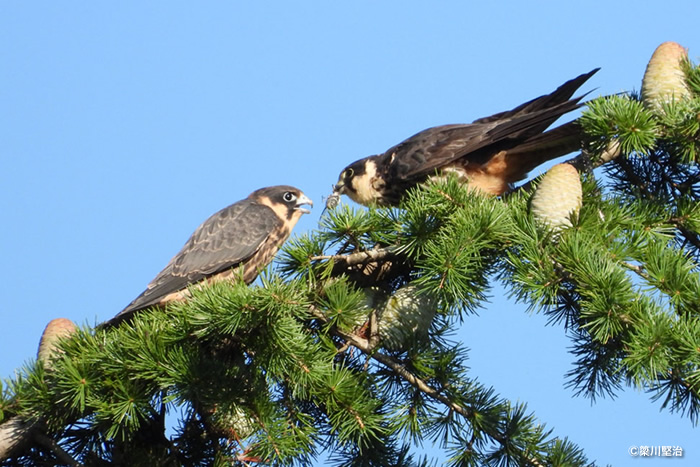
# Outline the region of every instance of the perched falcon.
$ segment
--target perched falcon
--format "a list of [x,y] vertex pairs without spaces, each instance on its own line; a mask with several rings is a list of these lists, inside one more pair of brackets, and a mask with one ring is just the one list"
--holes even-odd
[[204,280],[213,281],[230,278],[236,274],[239,267],[243,267],[243,279],[248,284],[254,281],[260,271],[268,265],[279,248],[286,240],[302,215],[309,212],[303,205],[313,205],[312,201],[298,189],[290,186],[274,186],[257,190],[244,199],[217,212],[200,225],[182,248],[148,286],[146,290],[110,321],[106,321],[105,326],[116,324],[129,317],[136,311],[155,305],[161,305],[174,300],[181,300],[189,296],[187,287]]
[[511,184],[526,177],[528,172],[540,164],[579,149],[581,144],[580,129],[576,122],[567,123],[551,130],[545,131],[559,117],[581,106],[580,101],[584,97],[571,98],[578,88],[599,70],[596,69],[566,82],[550,94],[539,97],[510,110],[479,119],[470,124],[456,124],[433,127],[420,132],[386,151],[354,162],[342,171],[330,199],[336,201],[339,194],[345,194],[358,203],[369,206],[396,206],[406,191],[432,176],[454,173],[471,187],[495,196],[505,192]]

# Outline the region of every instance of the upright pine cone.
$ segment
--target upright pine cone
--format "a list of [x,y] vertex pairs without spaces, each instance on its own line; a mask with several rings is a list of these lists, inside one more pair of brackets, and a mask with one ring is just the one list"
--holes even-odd
[[241,440],[249,437],[260,427],[250,413],[245,409],[237,405],[227,405],[222,407],[218,407],[214,409],[207,409],[210,413],[210,419],[214,428],[219,430],[230,439]]
[[582,187],[579,174],[575,167],[569,164],[558,164],[551,168],[543,177],[539,183],[531,199],[530,208],[533,215],[538,221],[547,226],[553,231],[557,232],[566,227],[571,227],[571,215],[578,212],[582,204]]
[[56,357],[58,351],[57,344],[60,338],[67,338],[77,330],[77,326],[71,321],[65,318],[58,318],[49,322],[42,335],[39,345],[37,359],[42,362],[45,368],[50,368],[52,358]]
[[644,105],[651,110],[658,112],[662,111],[662,104],[682,100],[692,97],[691,95],[682,66],[683,62],[687,60],[687,50],[679,44],[671,41],[660,44],[653,54],[648,64],[643,78],[641,94]]
[[391,350],[401,350],[406,348],[410,342],[426,337],[432,320],[436,312],[437,300],[425,294],[420,294],[417,286],[408,284],[399,288],[382,306],[377,309],[378,331],[382,346]]

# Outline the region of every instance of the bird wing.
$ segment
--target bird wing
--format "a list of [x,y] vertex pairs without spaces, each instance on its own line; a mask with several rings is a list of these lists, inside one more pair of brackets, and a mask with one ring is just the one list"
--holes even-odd
[[[491,146],[504,145],[497,150],[508,149],[541,133],[561,116],[581,106],[580,102],[583,96],[570,99],[574,92],[599,69],[595,69],[566,82],[551,93],[531,100],[513,109],[476,120],[470,124],[443,125],[424,130],[393,147],[385,153],[391,175],[401,180],[409,179],[426,175],[460,158]],[[476,160],[476,163],[488,162]]]
[[422,131],[386,151],[382,158],[388,168],[390,177],[394,180],[407,180],[433,171],[444,164],[480,147],[484,136],[483,125],[465,124],[457,124],[434,127]]
[[194,283],[220,272],[228,270],[251,258],[274,231],[282,227],[282,222],[269,207],[255,203],[247,198],[216,213],[200,225],[180,251],[148,286],[146,290],[119,314],[114,318],[123,318],[123,314],[132,312],[157,303],[168,294],[179,291]]
[[[507,111],[497,113],[490,116],[475,120],[473,123],[487,123],[512,117],[515,115],[528,113],[538,111],[555,105],[564,102],[572,97],[575,92],[579,88],[596,73],[601,69],[596,68],[591,71],[580,75],[564,83],[551,93],[533,99]],[[576,99],[579,100],[586,95],[582,96]]]
[[[404,179],[428,175],[460,158],[470,155],[485,148],[495,147],[497,150],[510,148],[540,133],[555,120],[562,115],[581,106],[576,98],[553,107],[534,112],[512,116],[508,118],[482,123],[438,126],[422,131],[391,149],[384,154],[395,154],[390,164],[393,176]],[[487,160],[473,162],[483,163]]]

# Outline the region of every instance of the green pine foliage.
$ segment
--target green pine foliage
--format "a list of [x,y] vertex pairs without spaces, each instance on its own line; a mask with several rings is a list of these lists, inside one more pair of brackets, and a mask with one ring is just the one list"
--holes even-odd
[[[419,454],[414,447],[435,444],[452,465],[592,465],[583,452],[562,434],[553,432],[523,405],[510,403],[468,370],[466,345],[453,339],[456,327],[486,305],[490,286],[499,281],[515,299],[546,315],[572,339],[574,367],[568,375],[571,392],[592,398],[612,396],[629,386],[646,390],[666,408],[697,423],[700,412],[700,275],[700,226],[698,152],[700,141],[700,69],[689,65],[686,71],[695,99],[667,105],[659,115],[645,108],[634,95],[602,97],[591,102],[581,119],[592,161],[615,142],[622,153],[603,167],[603,177],[583,173],[583,206],[572,219],[573,226],[553,233],[534,220],[529,211],[530,190],[518,190],[499,199],[479,195],[452,179],[427,184],[411,192],[398,209],[360,209],[341,205],[324,213],[318,231],[299,234],[286,244],[274,271],[268,271],[254,286],[226,282],[191,288],[192,298],[162,310],[152,309],[113,329],[84,328],[61,344],[62,352],[47,366],[31,362],[1,388],[0,424],[19,419],[32,426],[30,438],[3,465],[307,465],[324,453],[337,465],[435,465],[439,460]],[[410,283],[437,303],[426,339],[407,339],[404,348],[384,347],[377,332],[377,308],[396,290]]]

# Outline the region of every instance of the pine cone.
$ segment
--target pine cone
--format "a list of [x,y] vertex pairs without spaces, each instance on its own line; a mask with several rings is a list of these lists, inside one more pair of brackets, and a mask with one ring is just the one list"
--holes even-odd
[[60,338],[67,338],[77,330],[77,326],[70,320],[65,318],[58,318],[49,322],[43,333],[40,341],[37,355],[37,359],[42,362],[48,370],[51,366],[51,359],[57,356],[59,350],[57,344]]
[[241,440],[247,438],[253,434],[259,427],[248,411],[238,406],[230,406],[226,408],[218,408],[211,411],[210,419],[215,429],[219,430],[222,434],[230,439],[234,439]]
[[409,284],[401,287],[377,310],[378,330],[382,346],[390,350],[400,350],[405,348],[409,342],[425,337],[436,312],[436,300],[424,294],[420,294],[417,286]]
[[537,220],[555,232],[571,226],[570,216],[581,208],[582,200],[582,188],[578,171],[571,164],[558,164],[551,168],[540,181],[531,199],[530,208],[533,215]]
[[658,112],[662,111],[662,104],[670,102],[690,98],[691,94],[685,79],[685,74],[681,65],[687,58],[687,50],[677,43],[673,42],[663,42],[654,52],[648,64],[643,78],[641,94],[644,105],[651,110]]

